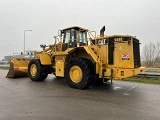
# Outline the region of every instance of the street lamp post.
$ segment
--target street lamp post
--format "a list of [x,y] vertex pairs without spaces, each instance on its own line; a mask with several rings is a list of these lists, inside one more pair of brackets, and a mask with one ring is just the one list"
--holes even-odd
[[33,31],[31,30],[24,30],[24,53],[23,53],[25,56],[25,32],[28,31]]

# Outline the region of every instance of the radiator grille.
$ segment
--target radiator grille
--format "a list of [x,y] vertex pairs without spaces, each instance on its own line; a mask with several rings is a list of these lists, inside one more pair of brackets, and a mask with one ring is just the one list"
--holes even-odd
[[140,67],[141,66],[140,59],[140,51],[139,44],[139,40],[138,40],[134,38],[133,39],[133,50],[134,54],[133,52],[134,58],[134,68]]

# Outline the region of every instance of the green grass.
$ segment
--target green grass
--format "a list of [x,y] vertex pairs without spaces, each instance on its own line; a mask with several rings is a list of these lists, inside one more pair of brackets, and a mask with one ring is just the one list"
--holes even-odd
[[1,70],[8,70],[10,68],[6,67],[0,67]]
[[142,83],[157,84],[160,84],[160,78],[149,78],[135,77],[129,77],[131,78],[122,79],[125,81],[137,82]]

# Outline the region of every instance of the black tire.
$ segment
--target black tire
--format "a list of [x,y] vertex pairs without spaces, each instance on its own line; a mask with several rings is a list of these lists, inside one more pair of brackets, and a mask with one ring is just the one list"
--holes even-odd
[[[46,66],[42,66],[39,59],[33,59],[29,62],[28,67],[28,74],[29,78],[33,81],[42,81],[46,79],[48,75],[48,73],[46,73]],[[33,75],[32,69],[33,66],[35,66],[36,71]]]
[[[84,89],[89,87],[90,83],[91,71],[89,65],[88,65],[86,60],[83,58],[72,58],[68,63],[66,66],[65,71],[65,78],[68,83],[70,87],[78,89]],[[73,77],[69,74],[71,74],[70,71],[76,66],[78,66],[81,72],[82,72],[82,76],[79,78],[81,78],[78,82],[74,82],[73,78],[70,77]]]
[[94,73],[96,73],[95,70],[93,62],[91,60],[84,58],[83,58],[86,62],[90,70],[90,75],[89,82],[89,86],[95,85],[97,77],[98,76]]
[[41,76],[44,81],[48,76],[48,74],[42,74],[42,76]]

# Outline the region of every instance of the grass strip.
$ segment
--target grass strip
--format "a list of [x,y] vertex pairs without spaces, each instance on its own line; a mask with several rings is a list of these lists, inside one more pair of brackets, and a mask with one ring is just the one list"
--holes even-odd
[[151,78],[137,77],[129,77],[131,78],[122,79],[125,81],[137,82],[142,83],[157,84],[160,84],[160,78]]
[[8,70],[10,68],[6,67],[0,67],[1,70]]

